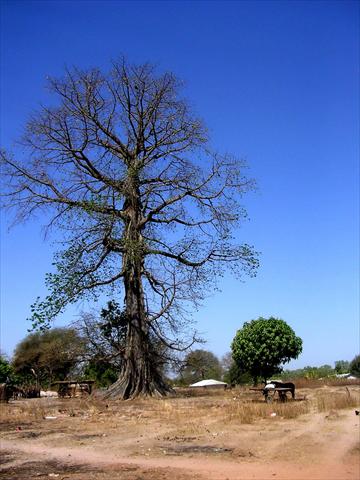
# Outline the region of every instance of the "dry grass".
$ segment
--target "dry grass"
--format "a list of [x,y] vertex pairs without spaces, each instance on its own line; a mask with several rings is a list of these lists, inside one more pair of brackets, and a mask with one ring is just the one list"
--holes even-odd
[[184,398],[155,401],[152,408],[158,414],[159,418],[178,424],[190,424],[195,418],[197,424],[209,424],[209,417],[214,422],[224,422],[229,423],[233,421],[239,424],[250,424],[258,420],[276,417],[278,418],[293,419],[308,413],[351,408],[355,407],[360,404],[360,391],[352,386],[351,391],[346,387],[341,389],[337,386],[330,388],[323,385],[315,392],[312,383],[310,387],[312,393],[307,400],[306,390],[298,393],[296,402],[291,399],[286,403],[282,403],[277,400],[270,404],[265,404],[260,392],[252,392],[243,387],[239,389],[228,391],[202,389],[192,396],[193,389],[182,389],[178,392],[184,394]]
[[95,416],[106,409],[106,404],[90,397],[87,399],[75,399],[63,400],[51,398],[47,398],[23,400],[18,401],[7,404],[1,404],[0,411],[0,422],[14,421],[15,422],[29,420],[27,421],[44,419],[47,417],[58,417],[65,416],[70,417],[87,415],[88,416]]
[[222,423],[250,424],[262,419],[293,419],[305,414],[350,408],[360,405],[360,392],[358,388],[322,387],[315,391],[311,386],[309,391],[303,390],[298,393],[297,397],[303,400],[290,400],[284,404],[276,400],[270,405],[265,403],[260,392],[252,392],[245,388],[236,389],[231,391],[217,390],[200,390],[193,396],[188,396],[188,391],[179,392],[176,397],[163,399],[141,399],[131,402],[107,402],[93,397],[63,400],[50,398],[23,400],[1,405],[0,412],[0,422],[29,422],[43,419],[48,416],[63,417],[87,417],[94,423],[105,422],[110,426],[115,424],[124,425],[124,421],[129,428],[137,428],[144,424],[150,427],[154,423],[165,423],[173,428],[182,430],[184,434],[201,434],[211,425]]
[[318,395],[316,399],[317,403],[317,410],[320,412],[331,410],[337,410],[341,409],[352,408],[360,405],[360,393],[356,391],[356,394],[352,393],[347,389],[343,392],[336,392],[326,393],[322,392]]
[[197,434],[204,430],[204,425],[208,425],[212,423],[230,423],[233,421],[239,424],[250,424],[260,419],[264,419],[273,417],[286,418],[296,418],[299,416],[310,412],[310,402],[304,401],[296,401],[290,400],[284,404],[276,401],[270,405],[259,399],[254,400],[254,395],[244,390],[236,396],[232,396],[225,392],[210,395],[206,394],[202,399],[189,398],[154,401],[153,403],[152,414],[162,420],[175,425],[182,425],[186,427],[187,433],[193,433]]
[[250,424],[261,418],[263,419],[271,417],[277,417],[289,419],[296,418],[299,416],[310,412],[310,406],[309,402],[305,401],[298,402],[294,401],[290,401],[285,403],[275,402],[269,405],[264,402],[235,402],[226,406],[224,413],[224,420],[228,422],[236,421],[237,423]]
[[17,421],[26,419],[29,420],[33,419],[38,420],[52,413],[53,408],[50,408],[48,403],[46,403],[39,399],[35,399],[30,401],[24,401],[14,404],[10,403],[1,405],[0,416],[0,421],[10,421],[12,420]]

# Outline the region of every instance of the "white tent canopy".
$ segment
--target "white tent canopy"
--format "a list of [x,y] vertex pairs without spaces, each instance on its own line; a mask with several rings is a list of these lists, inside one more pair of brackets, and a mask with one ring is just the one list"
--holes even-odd
[[190,385],[190,387],[204,387],[219,386],[223,386],[228,385],[224,382],[223,382],[211,379],[207,379],[209,380],[203,380]]

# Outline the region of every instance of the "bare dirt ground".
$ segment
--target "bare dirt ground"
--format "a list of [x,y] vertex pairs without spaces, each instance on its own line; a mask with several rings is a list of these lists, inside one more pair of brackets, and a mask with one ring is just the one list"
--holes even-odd
[[329,387],[299,391],[298,398],[304,401],[290,401],[284,404],[265,405],[258,393],[245,391],[217,392],[200,396],[126,402],[105,402],[94,399],[39,399],[14,401],[1,406],[1,427],[2,433],[1,450],[0,479],[24,480],[39,478],[53,478],[75,480],[204,480],[266,480],[270,479],[315,480],[360,480],[359,417],[354,411],[359,401],[359,386],[354,386],[346,390],[342,387]]

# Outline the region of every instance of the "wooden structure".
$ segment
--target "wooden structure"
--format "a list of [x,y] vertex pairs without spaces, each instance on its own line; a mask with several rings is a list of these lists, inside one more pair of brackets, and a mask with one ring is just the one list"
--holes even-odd
[[77,382],[72,380],[61,381],[53,382],[52,385],[57,386],[58,390],[58,394],[60,398],[82,396],[89,395],[91,394],[93,385],[95,381],[93,380],[86,380]]

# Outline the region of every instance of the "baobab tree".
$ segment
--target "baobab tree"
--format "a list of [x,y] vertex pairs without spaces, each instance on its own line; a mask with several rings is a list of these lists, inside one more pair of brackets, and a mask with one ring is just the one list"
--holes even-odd
[[67,306],[89,295],[98,295],[110,288],[113,298],[124,299],[127,324],[123,366],[117,381],[108,391],[108,395],[125,399],[143,395],[163,395],[169,391],[154,360],[153,337],[157,338],[169,349],[182,349],[189,338],[183,336],[189,302],[197,304],[209,291],[210,285],[228,266],[237,273],[255,274],[258,263],[256,252],[248,244],[235,244],[230,234],[246,214],[240,202],[243,194],[253,187],[253,182],[244,176],[245,164],[229,154],[221,155],[210,150],[207,132],[203,124],[180,95],[181,84],[172,73],[158,74],[152,65],[132,65],[123,59],[113,63],[111,72],[103,74],[98,68],[85,71],[69,69],[61,79],[49,79],[49,86],[57,101],[50,107],[43,106],[28,122],[21,142],[23,149],[16,155],[2,152],[2,168],[5,181],[6,204],[16,210],[17,219],[23,222],[39,211],[46,211],[49,219],[46,227],[62,229],[64,249],[55,255],[55,272],[48,274],[46,279],[49,295],[43,300],[38,299],[32,307],[33,328],[43,328]]

